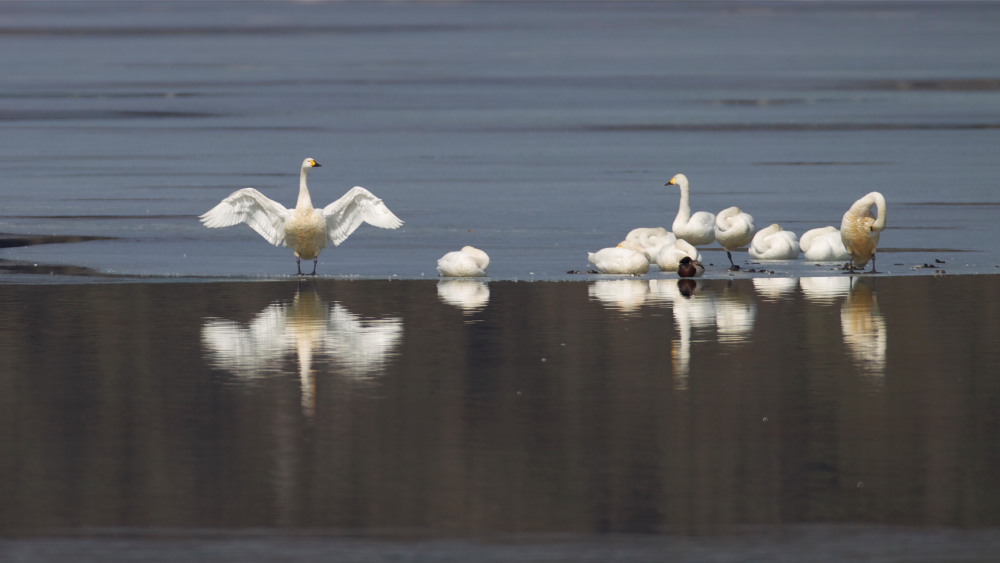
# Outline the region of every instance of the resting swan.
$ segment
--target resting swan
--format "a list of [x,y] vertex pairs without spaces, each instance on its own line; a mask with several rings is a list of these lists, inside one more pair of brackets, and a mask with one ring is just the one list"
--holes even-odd
[[676,174],[666,185],[674,185],[680,188],[680,199],[678,213],[672,225],[673,233],[678,239],[682,239],[696,246],[711,244],[715,239],[715,214],[702,211],[692,214],[690,204],[690,191],[689,182],[685,174]]
[[449,252],[437,261],[437,268],[440,275],[447,277],[484,277],[490,261],[489,257],[483,250],[470,246],[465,246],[459,251]]
[[784,230],[777,224],[773,224],[768,227],[757,232],[752,240],[748,251],[751,257],[758,260],[792,260],[797,258],[800,252],[798,238],[793,232]]
[[840,262],[848,259],[849,255],[842,241],[840,232],[835,226],[828,226],[807,231],[801,237],[799,242],[803,255],[806,260],[817,262]]
[[268,198],[254,188],[243,188],[233,193],[199,218],[206,227],[217,228],[246,223],[272,245],[284,245],[292,248],[296,258],[298,274],[302,275],[300,263],[302,259],[312,260],[315,264],[311,275],[315,275],[319,254],[329,241],[338,246],[364,222],[374,226],[389,229],[396,229],[404,223],[390,211],[378,197],[362,187],[354,187],[339,199],[321,209],[314,209],[307,185],[307,177],[309,169],[322,166],[312,158],[306,158],[301,167],[299,195],[296,207],[291,210]]
[[880,234],[886,228],[886,200],[880,192],[870,192],[853,204],[843,217],[841,227],[841,237],[844,245],[850,255],[851,263],[848,270],[863,269],[868,262],[872,262],[871,273],[876,273],[874,257]]
[[676,272],[683,258],[687,257],[700,263],[702,256],[694,246],[682,239],[678,239],[673,245],[664,246],[656,258],[657,265],[665,272]]
[[655,262],[657,256],[662,248],[667,245],[673,244],[676,240],[675,235],[662,227],[648,228],[635,228],[627,234],[625,241],[636,244],[642,247],[643,251],[648,257],[651,263]]
[[649,268],[649,261],[645,253],[619,246],[601,249],[595,253],[588,253],[588,260],[595,265],[598,271],[603,274],[625,274],[634,275],[647,273]]
[[731,254],[732,250],[749,244],[753,237],[755,229],[753,216],[744,212],[739,207],[733,206],[719,212],[716,216],[714,233],[716,239],[726,251],[731,264],[730,270],[735,271],[740,269],[733,261]]

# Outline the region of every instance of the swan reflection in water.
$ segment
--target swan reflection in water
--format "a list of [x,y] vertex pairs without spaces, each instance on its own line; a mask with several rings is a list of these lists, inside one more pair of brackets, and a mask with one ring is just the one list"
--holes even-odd
[[628,313],[638,310],[645,302],[650,291],[650,283],[660,280],[626,279],[614,279],[610,280],[598,280],[589,285],[588,294],[591,299],[599,301],[604,306]]
[[322,358],[331,363],[337,372],[353,378],[367,378],[377,375],[385,369],[389,360],[401,341],[403,330],[402,319],[396,317],[365,321],[338,303],[329,303],[320,298],[313,287],[305,291],[300,288],[291,302],[277,302],[268,306],[247,323],[215,318],[205,318],[202,328],[202,340],[210,363],[243,379],[254,379],[284,373],[284,361],[293,354],[297,359],[304,412],[311,417],[315,408],[315,385],[314,364]]
[[439,281],[437,285],[437,293],[440,300],[447,304],[461,309],[466,313],[472,313],[485,308],[489,301],[490,291],[486,282],[463,279],[448,279]]
[[737,286],[723,281],[718,284],[690,279],[672,280],[650,280],[651,293],[657,301],[670,303],[678,336],[672,343],[671,354],[675,388],[680,390],[687,389],[690,373],[692,335],[697,331],[709,330],[714,326],[718,342],[732,345],[748,342],[756,320],[757,306],[751,295],[741,292]]
[[851,278],[843,275],[837,276],[826,276],[804,277],[799,280],[800,286],[805,297],[810,301],[818,303],[832,304],[847,296],[851,288]]
[[885,371],[887,335],[886,323],[878,308],[875,293],[864,279],[840,276],[789,278],[752,278],[753,291],[745,291],[747,286],[719,280],[669,279],[632,280],[598,280],[589,287],[590,298],[601,302],[606,307],[634,315],[643,306],[670,305],[678,337],[672,342],[671,353],[675,385],[679,389],[686,389],[690,375],[691,345],[699,333],[715,328],[714,338],[725,344],[742,344],[752,341],[759,300],[778,301],[797,299],[796,288],[800,286],[806,301],[820,305],[841,304],[841,327],[846,350],[865,374],[882,375]]
[[841,309],[841,326],[845,343],[852,358],[865,374],[880,377],[884,376],[887,348],[887,324],[879,310],[875,290],[866,280],[851,276],[850,281],[851,289]]

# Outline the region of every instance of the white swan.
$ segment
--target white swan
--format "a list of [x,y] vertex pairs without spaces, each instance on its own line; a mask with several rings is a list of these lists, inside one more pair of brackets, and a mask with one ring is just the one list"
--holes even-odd
[[731,254],[732,250],[749,244],[753,237],[755,229],[753,216],[744,212],[739,207],[733,206],[719,212],[716,216],[714,233],[716,239],[726,251],[731,264],[730,270],[739,270],[739,266],[734,263]]
[[390,211],[378,197],[362,187],[354,187],[339,199],[321,209],[314,209],[307,185],[308,169],[321,166],[313,158],[306,158],[303,162],[300,175],[300,185],[297,206],[291,210],[268,198],[254,188],[243,188],[233,193],[199,218],[206,227],[217,228],[246,223],[272,245],[283,245],[292,248],[296,257],[298,274],[302,275],[300,263],[302,259],[311,260],[315,263],[311,275],[315,275],[319,254],[329,241],[338,246],[364,222],[374,226],[389,229],[396,229],[404,223]]
[[795,259],[799,256],[800,250],[797,236],[792,232],[783,230],[778,224],[773,224],[757,232],[752,240],[748,251],[751,257],[758,260],[790,260]]
[[711,244],[715,239],[715,215],[702,211],[697,212],[692,215],[690,205],[690,188],[688,178],[683,174],[676,174],[666,185],[674,185],[680,188],[680,199],[678,212],[672,226],[674,235],[679,239],[683,239],[696,246]]
[[452,277],[484,277],[490,261],[489,257],[483,250],[470,246],[464,246],[461,250],[449,252],[437,261],[437,270],[441,276]]
[[655,262],[657,256],[662,248],[667,245],[672,244],[676,241],[676,236],[663,227],[647,228],[635,228],[627,234],[625,241],[639,245],[647,255],[651,263]]
[[595,253],[588,253],[588,260],[595,265],[598,271],[603,274],[643,274],[648,272],[650,262],[644,253],[619,246],[599,250]]
[[684,257],[688,257],[695,261],[701,262],[702,258],[700,253],[692,244],[682,239],[677,239],[673,245],[664,246],[656,258],[656,262],[662,271],[674,273],[677,272],[680,262]]
[[850,256],[843,244],[839,229],[833,226],[828,226],[809,230],[802,235],[799,242],[803,255],[806,260],[818,262],[832,262],[848,260]]
[[842,241],[851,258],[850,270],[863,269],[868,262],[872,262],[872,273],[876,272],[874,256],[881,232],[886,228],[886,200],[880,192],[870,192],[853,204],[843,217],[841,227],[841,233]]

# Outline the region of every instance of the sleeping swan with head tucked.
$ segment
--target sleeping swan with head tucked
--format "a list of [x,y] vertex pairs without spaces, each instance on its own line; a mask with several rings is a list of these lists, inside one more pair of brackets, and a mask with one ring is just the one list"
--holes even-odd
[[265,196],[256,189],[247,187],[233,193],[199,218],[206,227],[217,228],[246,223],[272,245],[283,245],[292,248],[296,258],[298,274],[302,275],[300,263],[302,259],[314,261],[314,267],[310,275],[315,275],[319,255],[328,242],[338,245],[348,238],[362,223],[388,229],[396,229],[404,223],[390,211],[381,200],[365,188],[358,186],[351,189],[342,197],[321,209],[314,209],[307,184],[307,176],[310,169],[322,166],[312,158],[306,158],[302,163],[298,200],[295,209],[289,209]]

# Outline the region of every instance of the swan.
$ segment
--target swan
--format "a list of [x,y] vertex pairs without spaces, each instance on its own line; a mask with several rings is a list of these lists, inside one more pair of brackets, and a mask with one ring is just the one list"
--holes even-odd
[[850,255],[851,262],[848,269],[852,271],[856,269],[863,269],[869,261],[873,262],[871,273],[875,273],[875,252],[881,233],[886,227],[886,200],[880,192],[870,192],[853,204],[843,217],[841,227],[841,236],[843,244]]
[[677,271],[678,275],[684,278],[701,277],[706,270],[700,261],[692,260],[689,256],[685,256],[680,261]]
[[292,248],[296,258],[298,274],[302,275],[300,263],[302,259],[311,260],[315,263],[311,275],[315,275],[319,254],[329,241],[338,246],[364,222],[386,229],[396,229],[404,223],[390,211],[379,198],[363,187],[354,187],[339,199],[321,209],[314,209],[307,185],[307,177],[309,169],[322,166],[312,158],[306,158],[302,163],[298,200],[295,208],[291,210],[268,198],[256,189],[248,187],[232,193],[213,208],[198,218],[207,228],[218,228],[246,223],[272,245],[284,245]]
[[773,224],[755,233],[748,251],[751,257],[758,260],[791,260],[797,258],[800,252],[797,236],[792,232],[783,230],[779,224]]
[[799,242],[802,253],[806,260],[818,262],[836,262],[848,260],[850,256],[843,244],[840,231],[833,225],[809,230],[802,235]]
[[470,246],[464,246],[461,250],[449,252],[437,261],[437,270],[441,276],[452,277],[484,277],[490,261],[489,257],[483,250]]
[[679,239],[683,239],[696,246],[711,244],[715,239],[715,215],[702,211],[691,214],[690,203],[690,190],[688,178],[683,174],[676,174],[666,185],[674,185],[680,188],[680,199],[678,212],[672,226],[674,235]]
[[755,229],[753,216],[744,212],[739,207],[733,206],[719,212],[716,216],[714,232],[716,239],[726,251],[731,264],[730,271],[736,271],[740,269],[733,261],[731,254],[732,250],[749,244],[753,237]]
[[646,227],[644,228],[636,228],[628,233],[625,240],[628,242],[638,244],[648,256],[650,262],[654,263],[657,255],[664,246],[672,244],[676,241],[675,235],[662,227],[656,227],[654,228]]
[[695,261],[701,261],[701,255],[693,245],[682,239],[677,239],[674,245],[664,246],[656,258],[656,262],[662,271],[669,272],[676,272],[683,258],[688,257]]
[[649,271],[649,261],[645,254],[634,250],[619,246],[601,249],[595,253],[588,253],[588,260],[595,265],[598,271],[603,274],[643,274]]

